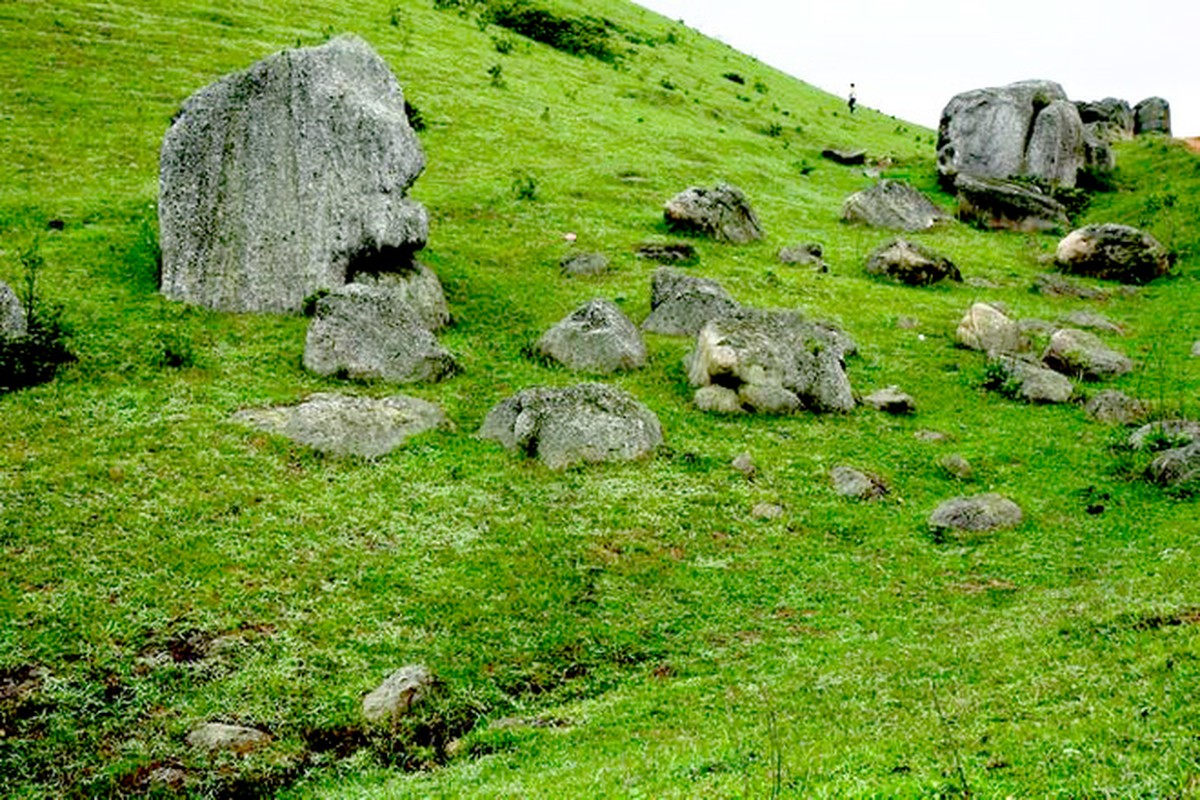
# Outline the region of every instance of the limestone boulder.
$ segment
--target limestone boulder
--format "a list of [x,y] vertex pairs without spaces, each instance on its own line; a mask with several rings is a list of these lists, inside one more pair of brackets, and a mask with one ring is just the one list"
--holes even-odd
[[224,77],[189,97],[164,138],[160,160],[159,209],[163,294],[170,298],[228,311],[298,311],[308,295],[342,286],[355,272],[406,269],[428,237],[426,209],[404,195],[424,167],[424,154],[406,118],[402,89],[384,61],[360,38],[340,37],[318,47],[289,50],[268,57],[244,71]]
[[652,276],[651,297],[651,313],[642,324],[643,330],[668,335],[694,335],[711,319],[726,315],[741,306],[716,280],[687,275],[666,267],[660,267]]
[[482,438],[498,441],[508,450],[538,459],[550,469],[563,469],[580,464],[637,460],[648,457],[663,441],[661,425],[653,412],[624,391],[604,384],[581,384],[561,389],[539,387],[526,390],[501,402],[489,412],[479,432]]
[[986,228],[1036,232],[1067,229],[1070,223],[1064,206],[1048,194],[1033,185],[1000,179],[959,174],[956,183],[959,220]]
[[1104,390],[1094,395],[1085,402],[1084,409],[1088,416],[1095,421],[1107,424],[1124,425],[1131,425],[1145,418],[1148,410],[1142,402],[1117,390]]
[[983,532],[1015,527],[1020,524],[1023,518],[1022,510],[1015,502],[996,493],[988,493],[969,497],[957,497],[946,501],[939,505],[930,516],[928,523],[934,531]]
[[451,319],[449,310],[440,281],[432,269],[416,261],[408,268],[393,272],[361,273],[355,276],[354,283],[382,287],[394,295],[403,298],[413,309],[426,328],[435,333],[450,324]]
[[849,466],[842,465],[833,467],[830,473],[831,482],[836,493],[844,497],[861,500],[873,500],[886,496],[889,490],[885,481],[879,476],[864,472]]
[[744,308],[710,321],[700,330],[695,347],[686,360],[691,385],[697,389],[696,404],[708,410],[743,411],[771,414],[787,414],[804,408],[819,412],[848,412],[854,408],[854,398],[844,363],[845,345],[825,327],[806,321],[798,312],[768,311]]
[[595,299],[577,309],[546,332],[537,343],[537,351],[571,369],[602,374],[637,369],[645,365],[647,353],[645,344],[639,331],[615,303],[604,299]]
[[20,337],[26,335],[26,316],[25,311],[18,297],[11,287],[0,280],[0,340]]
[[781,263],[786,264],[811,267],[822,273],[827,272],[829,268],[823,257],[823,248],[819,243],[811,242],[806,242],[781,248],[777,254]]
[[916,412],[916,404],[913,397],[896,386],[892,385],[876,391],[864,397],[862,401],[864,405],[882,412],[894,415],[910,415]]
[[378,687],[363,698],[362,705],[363,718],[371,725],[393,724],[400,718],[408,715],[435,694],[439,689],[439,681],[428,667],[418,664],[403,667],[390,674]]
[[1107,141],[1129,140],[1134,136],[1134,113],[1128,102],[1117,98],[1109,97],[1099,101],[1076,101],[1075,105],[1085,126],[1092,126],[1099,137]]
[[1160,97],[1151,97],[1141,101],[1134,107],[1134,133],[1138,135],[1148,133],[1159,133],[1169,136],[1171,135],[1171,127],[1170,106],[1167,100]]
[[1076,229],[1060,241],[1056,249],[1055,260],[1061,270],[1068,273],[1118,281],[1127,284],[1143,284],[1167,274],[1170,268],[1170,260],[1166,248],[1150,234],[1128,225],[1107,223]]
[[610,267],[609,258],[602,253],[594,252],[572,253],[560,259],[560,270],[564,275],[577,276],[586,276],[599,275],[608,271]]
[[1086,156],[1084,142],[1084,129],[1077,109],[1074,104],[1064,99],[1055,99],[1037,112],[1032,131],[1026,146],[1024,170],[1021,174],[1028,175],[1057,186],[1075,187],[1078,174],[1086,165]]
[[712,188],[692,187],[680,193],[665,204],[664,215],[667,226],[673,230],[707,236],[720,241],[742,244],[761,239],[763,232],[758,219],[744,193],[736,187],[722,183]]
[[320,375],[339,375],[359,379],[379,379],[399,383],[443,380],[457,371],[456,362],[449,352],[439,344],[421,316],[401,293],[384,286],[373,286],[355,283],[344,286],[319,300],[308,330],[303,360],[305,368]]
[[352,455],[370,458],[383,456],[399,447],[412,437],[428,431],[450,427],[445,414],[436,404],[417,398],[395,395],[379,399],[349,396],[332,393],[319,393],[310,396],[298,405],[243,410],[233,416],[234,421],[271,434],[280,435],[321,452],[339,455]]
[[877,248],[869,255],[866,265],[867,274],[889,278],[910,286],[927,286],[943,280],[962,281],[961,273],[949,258],[924,246],[898,238]]
[[1034,403],[1059,404],[1069,402],[1074,394],[1074,387],[1070,380],[1063,374],[1017,357],[1009,356],[1002,356],[989,362],[989,369],[993,372],[993,376],[989,382],[988,387],[1008,396]]
[[1109,347],[1093,333],[1077,329],[1066,328],[1055,331],[1042,357],[1043,362],[1052,369],[1068,376],[1080,377],[1086,380],[1104,380],[1116,377],[1132,371],[1133,363],[1128,357]]
[[990,357],[1008,354],[1014,354],[1028,349],[1028,341],[1023,334],[1019,324],[993,305],[985,303],[975,303],[964,316],[957,327],[955,336],[958,343],[964,347],[985,352]]
[[852,195],[845,200],[842,207],[842,221],[860,223],[873,227],[904,230],[912,232],[926,230],[938,223],[948,220],[948,216],[927,197],[908,184],[898,181],[882,179],[873,186]]

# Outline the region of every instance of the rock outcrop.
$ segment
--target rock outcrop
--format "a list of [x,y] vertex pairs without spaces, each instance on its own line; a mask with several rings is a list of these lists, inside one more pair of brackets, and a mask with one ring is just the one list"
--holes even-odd
[[1109,97],[1099,101],[1076,101],[1075,104],[1085,128],[1091,129],[1101,138],[1108,142],[1131,139],[1135,134],[1134,113],[1128,102],[1117,98]]
[[308,295],[342,286],[359,271],[380,272],[410,268],[414,253],[425,245],[428,229],[427,211],[404,194],[424,167],[424,154],[406,118],[402,90],[386,64],[362,39],[342,36],[320,47],[290,50],[266,58],[245,71],[222,78],[188,98],[164,139],[161,152],[159,209],[162,255],[162,293],[170,298],[228,311],[298,311]]
[[716,280],[687,275],[666,267],[660,267],[652,276],[651,297],[651,313],[642,324],[643,330],[666,335],[694,335],[711,319],[725,315],[736,310],[740,305]]
[[962,281],[961,273],[949,258],[921,245],[898,238],[877,248],[869,255],[866,265],[867,274],[887,277],[910,286],[927,286],[947,279],[958,282]]
[[564,469],[578,464],[635,460],[648,457],[663,440],[661,426],[656,415],[626,392],[603,384],[581,384],[563,389],[531,388],[503,401],[489,412],[479,432],[480,437],[498,441],[508,450],[538,459],[550,469]]
[[269,745],[273,739],[270,735],[258,729],[244,726],[213,722],[208,722],[190,732],[186,738],[188,745],[194,748],[211,753],[228,752],[238,755],[244,755]]
[[624,370],[637,369],[645,365],[647,353],[645,344],[639,331],[615,303],[604,299],[594,299],[577,309],[546,332],[536,345],[539,352],[571,369],[603,374]]
[[882,179],[873,186],[852,195],[845,200],[842,207],[842,221],[862,223],[874,227],[904,230],[912,232],[926,230],[938,223],[950,219],[947,215],[923,194],[911,186],[899,181]]
[[1054,259],[1061,270],[1068,273],[1113,280],[1128,284],[1144,284],[1167,273],[1171,266],[1166,248],[1151,235],[1131,226],[1110,224],[1090,225],[1072,232],[1059,242]]
[[1149,133],[1159,133],[1171,136],[1170,104],[1164,99],[1159,97],[1151,97],[1141,101],[1134,107],[1134,134],[1139,135]]
[[675,196],[665,205],[664,216],[667,226],[673,230],[707,236],[720,241],[742,244],[761,239],[763,234],[760,223],[743,192],[730,184],[719,184],[712,188],[692,187]]
[[958,207],[957,214],[960,220],[986,228],[1034,232],[1068,229],[1070,223],[1064,206],[1052,197],[1033,185],[1000,179],[960,174],[956,182]]

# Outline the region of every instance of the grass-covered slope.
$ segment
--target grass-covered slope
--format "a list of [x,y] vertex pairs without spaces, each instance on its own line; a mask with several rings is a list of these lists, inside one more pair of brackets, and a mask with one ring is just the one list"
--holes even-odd
[[[430,2],[9,2],[0,2],[0,280],[20,284],[20,253],[39,250],[45,300],[63,304],[77,362],[46,385],[0,397],[0,789],[15,797],[141,793],[170,767],[192,793],[350,796],[558,796],[1149,795],[1190,793],[1200,781],[1197,504],[1139,480],[1145,461],[1120,449],[1121,432],[1089,421],[1079,406],[1029,407],[982,390],[983,358],[953,346],[954,325],[974,300],[1005,301],[1016,316],[1056,320],[1074,310],[1102,311],[1126,330],[1106,338],[1139,361],[1136,372],[1111,384],[1155,403],[1156,413],[1197,412],[1200,366],[1187,354],[1200,333],[1200,159],[1164,139],[1120,146],[1117,192],[1097,196],[1086,219],[1144,224],[1181,254],[1174,276],[1104,302],[1045,298],[1028,290],[1056,237],[980,232],[955,224],[919,238],[951,255],[972,283],[913,290],[871,280],[861,271],[865,254],[892,234],[839,224],[840,200],[871,180],[819,157],[824,146],[860,146],[936,198],[932,132],[864,109],[852,117],[832,98],[672,22],[616,0],[548,3],[557,14],[607,17],[617,62],[563,53]],[[457,324],[441,337],[465,368],[449,383],[400,389],[443,404],[458,431],[430,435],[381,460],[329,459],[228,422],[234,411],[335,390],[382,396],[398,388],[319,379],[301,370],[305,318],[220,314],[166,302],[155,293],[157,151],[172,114],[193,90],[268,53],[346,31],[364,36],[389,62],[424,119],[428,168],[412,190],[434,219],[424,260],[441,275]],[[676,191],[721,180],[741,186],[765,223],[766,241],[741,248],[698,241],[698,274],[716,277],[742,302],[836,319],[861,346],[848,371],[861,394],[896,382],[917,397],[918,414],[720,418],[695,411],[680,362],[689,342],[651,336],[649,368],[613,379],[660,415],[668,443],[649,463],[552,473],[471,436],[492,404],[524,387],[581,380],[526,357],[527,346],[572,308],[595,296],[616,299],[636,321],[648,313],[650,264],[633,257],[636,243],[666,239],[660,207]],[[359,701],[392,669],[421,661],[443,678],[446,696],[393,739],[362,730]],[[964,541],[932,538],[924,522],[941,499],[985,490],[1006,493],[1026,510],[1020,528]],[[208,759],[185,746],[186,733],[205,720],[253,724],[276,738],[264,753]],[[835,497],[827,470],[842,462],[882,474],[893,494],[871,505]],[[572,248],[608,252],[615,270],[600,279],[564,279],[556,264]],[[779,265],[774,252],[803,239],[825,244],[828,275]],[[950,479],[937,460],[957,451],[976,467],[971,481]],[[729,467],[746,450],[759,464],[753,483]],[[753,519],[758,502],[781,504],[782,519]],[[923,429],[948,434],[941,444],[914,436]]]

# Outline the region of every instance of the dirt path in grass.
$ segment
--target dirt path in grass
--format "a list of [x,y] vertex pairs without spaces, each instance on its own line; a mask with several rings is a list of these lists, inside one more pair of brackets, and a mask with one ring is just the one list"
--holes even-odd
[[1194,152],[1200,154],[1200,137],[1193,137],[1191,138],[1186,138],[1183,140],[1187,147]]

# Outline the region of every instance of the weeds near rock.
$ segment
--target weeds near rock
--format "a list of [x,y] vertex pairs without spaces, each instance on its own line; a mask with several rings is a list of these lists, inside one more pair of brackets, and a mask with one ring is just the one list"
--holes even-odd
[[36,241],[18,254],[23,268],[23,284],[20,298],[24,308],[26,327],[25,334],[11,337],[0,337],[0,394],[22,389],[52,380],[60,367],[77,360],[66,346],[68,331],[62,320],[62,306],[45,303],[39,292],[38,281],[45,264]]

